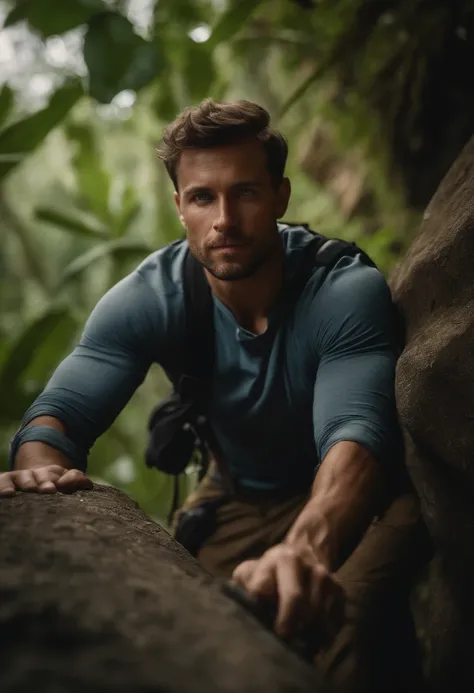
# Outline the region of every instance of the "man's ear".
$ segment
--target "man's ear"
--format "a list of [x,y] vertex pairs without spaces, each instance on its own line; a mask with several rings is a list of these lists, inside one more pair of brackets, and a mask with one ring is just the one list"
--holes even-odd
[[184,219],[182,214],[181,213],[180,198],[179,194],[176,190],[174,193],[174,199],[178,214],[181,224],[185,227]]
[[282,181],[277,191],[277,219],[282,218],[286,213],[291,195],[291,184],[289,178],[285,177]]

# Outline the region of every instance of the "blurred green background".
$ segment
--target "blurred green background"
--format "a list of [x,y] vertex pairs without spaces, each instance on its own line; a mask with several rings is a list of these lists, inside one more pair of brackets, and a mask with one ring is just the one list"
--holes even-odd
[[[358,241],[387,275],[410,243],[429,197],[471,133],[474,113],[473,79],[473,3],[417,0],[239,0],[0,0],[0,270],[0,469],[7,469],[8,444],[27,406],[46,383],[53,369],[78,341],[84,321],[101,295],[152,251],[181,235],[172,200],[172,187],[153,151],[165,125],[184,107],[210,96],[217,99],[245,98],[259,102],[271,112],[273,123],[287,135],[290,146],[288,172],[294,188],[288,221],[305,221],[322,233]],[[128,406],[91,452],[89,470],[93,479],[121,487],[154,517],[164,519],[172,497],[172,479],[144,466],[147,415],[169,387],[159,368],[155,366]],[[182,484],[183,491],[194,483],[192,468]]]

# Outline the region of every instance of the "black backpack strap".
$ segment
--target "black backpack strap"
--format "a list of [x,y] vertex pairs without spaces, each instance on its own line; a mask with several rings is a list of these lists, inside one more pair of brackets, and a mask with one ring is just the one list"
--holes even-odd
[[[182,275],[184,296],[185,330],[182,341],[182,350],[176,366],[171,370],[167,370],[167,374],[173,385],[173,391],[170,396],[158,404],[151,414],[148,425],[149,435],[145,459],[148,466],[154,466],[164,472],[177,475],[183,471],[196,446],[196,426],[201,414],[206,412],[210,388],[210,383],[214,362],[214,332],[212,295],[202,268],[187,249],[182,269]],[[204,451],[204,447],[199,445],[199,450]]]
[[283,226],[287,227],[300,228],[300,226],[315,237],[311,243],[312,252],[308,252],[308,267],[323,266],[330,270],[342,256],[347,256],[353,257],[359,253],[364,264],[375,267],[376,266],[372,259],[355,243],[335,238],[329,238],[312,230],[307,223],[291,222],[285,222]]
[[[163,443],[181,440],[183,450],[181,456],[185,462],[195,445],[195,432],[198,436],[203,433],[198,428],[194,412],[197,407],[205,414],[214,362],[215,346],[212,294],[203,269],[188,248],[183,263],[183,279],[185,326],[182,372],[177,379],[168,374],[174,383],[175,391],[168,400],[157,408],[152,416],[150,429],[155,435],[155,446],[149,446],[149,450],[158,450],[160,439]],[[172,524],[172,519],[180,503],[180,491],[179,476],[181,464],[174,472],[174,481],[173,498],[168,517],[168,524]],[[201,477],[208,469],[208,455],[205,443],[202,439],[198,446],[201,454]],[[187,410],[190,414],[190,418],[194,424],[194,432],[189,429],[183,430],[183,417]],[[166,411],[167,426],[159,426]],[[178,457],[179,449],[175,444],[174,452]],[[154,464],[163,470],[163,454],[162,463]]]
[[341,257],[346,256],[354,257],[358,253],[365,265],[376,267],[372,259],[355,243],[335,238],[329,238],[312,230],[307,223],[289,222],[285,222],[284,227],[303,228],[315,237],[310,244],[312,250],[304,249],[307,254],[307,259],[303,273],[308,270],[308,278],[314,266],[322,266],[326,268],[326,272],[330,271]]
[[212,294],[204,272],[203,268],[188,249],[183,263],[183,276],[185,311],[186,326],[185,331],[185,374],[198,380],[207,381],[211,378],[214,365],[215,344],[214,335],[213,305]]
[[356,255],[360,255],[363,262],[370,266],[377,267],[372,260],[361,248],[354,243],[338,239],[327,239],[316,249],[315,260],[315,264],[326,267],[329,269],[333,267],[341,257],[346,256],[354,257]]
[[185,362],[188,366],[188,377],[183,376],[180,381],[179,392],[185,399],[189,391],[188,386],[192,388],[191,393],[201,410],[200,425],[196,432],[201,436],[202,445],[200,449],[203,460],[200,479],[207,470],[209,461],[207,451],[210,450],[216,462],[221,480],[227,492],[233,493],[233,483],[228,466],[213,431],[206,418],[208,401],[210,397],[211,378],[214,369],[215,351],[214,307],[211,290],[206,278],[203,268],[188,249],[183,268],[186,324],[185,338],[186,342]]

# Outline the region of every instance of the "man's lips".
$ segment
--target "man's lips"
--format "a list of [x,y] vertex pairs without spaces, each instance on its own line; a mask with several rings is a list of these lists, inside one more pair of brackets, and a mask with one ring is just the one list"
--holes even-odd
[[234,241],[230,241],[211,246],[211,249],[228,249],[239,248],[248,246],[248,243]]

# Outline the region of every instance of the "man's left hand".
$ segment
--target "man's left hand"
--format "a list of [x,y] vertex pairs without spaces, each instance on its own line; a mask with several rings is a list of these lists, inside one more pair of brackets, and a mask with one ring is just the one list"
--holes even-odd
[[313,623],[317,629],[319,638],[323,641],[331,637],[340,624],[343,613],[344,595],[342,588],[335,577],[318,558],[310,544],[297,545],[280,543],[266,551],[260,559],[244,561],[235,569],[232,578],[252,596],[277,605],[277,614],[274,628],[281,637],[290,637]]

